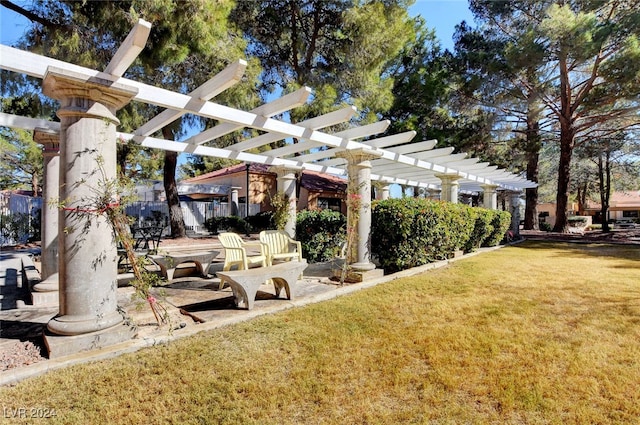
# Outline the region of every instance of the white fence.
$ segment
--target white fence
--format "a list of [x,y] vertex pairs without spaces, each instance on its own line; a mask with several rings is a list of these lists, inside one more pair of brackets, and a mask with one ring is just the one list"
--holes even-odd
[[[207,219],[214,217],[222,217],[234,215],[244,218],[246,217],[246,205],[241,203],[238,206],[238,211],[230,211],[229,203],[219,202],[182,201],[180,204],[186,229],[198,233],[206,232],[204,224]],[[142,225],[146,221],[153,220],[155,215],[159,215],[165,221],[164,217],[168,217],[168,207],[166,202],[135,202],[126,207],[125,211],[127,215],[138,218],[138,224]],[[249,216],[254,215],[260,212],[260,204],[249,204]],[[168,227],[165,232],[169,232]]]
[[8,192],[0,193],[0,246],[14,245],[27,242],[29,238],[39,233],[40,221],[40,213],[42,206],[42,198],[37,198]]
[[[8,193],[0,193],[1,231],[0,236],[0,246],[14,245],[28,241],[30,237],[39,234],[39,230],[42,204],[42,199],[23,195]],[[212,217],[221,217],[235,215],[246,218],[246,204],[238,204],[238,210],[231,213],[229,203],[211,202],[184,201],[180,203],[186,229],[198,233],[206,232],[204,225],[205,221]],[[165,235],[170,232],[168,225],[168,207],[166,202],[141,202],[128,205],[125,209],[126,214],[133,217],[137,217],[140,225],[150,220],[159,219],[166,224]],[[249,215],[254,215],[260,212],[260,204],[249,204]]]

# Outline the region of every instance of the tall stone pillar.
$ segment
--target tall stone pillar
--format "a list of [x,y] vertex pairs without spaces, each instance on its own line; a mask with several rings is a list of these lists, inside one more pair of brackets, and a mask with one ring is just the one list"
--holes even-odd
[[385,200],[390,198],[390,185],[388,184],[384,184],[381,189],[381,192],[380,199]]
[[238,187],[231,187],[229,198],[230,215],[235,216],[239,216],[239,197],[238,193],[239,189]]
[[[340,151],[336,156],[348,160],[348,197],[354,197],[358,202],[353,202],[348,199],[347,226],[350,232],[356,231],[354,247],[351,258],[347,258],[350,268],[356,273],[360,273],[363,278],[373,275],[368,271],[372,271],[377,267],[371,261],[370,241],[371,231],[371,160],[380,157],[379,153],[363,149]],[[353,204],[357,205],[357,211],[353,210]],[[353,225],[356,220],[358,225]]]
[[441,200],[453,203],[458,203],[458,193],[459,185],[458,181],[460,178],[460,176],[453,174],[436,174],[435,176],[441,180],[441,185],[442,189],[441,194]]
[[520,220],[520,198],[522,193],[518,191],[510,192],[510,201],[511,223],[511,230],[513,234],[513,239],[519,239],[520,233],[519,234]]
[[[60,101],[60,108],[57,114],[61,120],[60,148],[60,198],[64,203],[64,208],[60,210],[58,231],[60,304],[59,314],[49,321],[47,328],[50,333],[45,339],[50,350],[50,357],[112,344],[132,337],[115,327],[124,323],[117,307],[117,254],[113,231],[104,214],[97,210],[103,203],[97,202],[105,183],[116,180],[116,126],[119,122],[115,115],[115,111],[128,103],[137,94],[137,89],[95,77],[88,80],[82,76],[73,72],[50,67],[43,78],[43,94]],[[88,336],[74,339],[56,338],[55,335],[70,336]],[[106,202],[118,202],[116,198]]]
[[44,129],[35,129],[34,134],[34,141],[43,145],[43,204],[41,214],[42,218],[41,225],[41,275],[42,281],[34,286],[31,294],[33,305],[38,307],[51,306],[57,306],[59,302],[58,251],[58,216],[59,212],[56,206],[59,199],[59,176],[60,172],[59,149],[60,134]]
[[497,191],[498,185],[484,184],[480,186],[483,190],[483,204],[484,208],[489,209],[495,210],[498,208],[497,197]]
[[290,237],[295,239],[296,227],[297,202],[296,193],[296,173],[302,171],[302,167],[293,167],[280,165],[271,167],[269,170],[277,174],[277,191],[284,194],[288,200],[288,218],[284,228],[284,231],[288,233]]

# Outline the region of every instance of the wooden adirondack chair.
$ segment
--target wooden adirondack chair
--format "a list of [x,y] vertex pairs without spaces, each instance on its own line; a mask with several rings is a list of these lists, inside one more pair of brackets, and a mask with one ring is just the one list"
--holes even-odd
[[[252,265],[259,264],[264,268],[267,264],[267,259],[265,246],[260,242],[253,243],[244,241],[237,233],[225,232],[218,235],[219,240],[225,250],[225,258],[223,267],[223,271],[229,271],[233,266],[237,266],[239,270],[246,270]],[[260,254],[256,255],[249,255],[246,249],[251,247],[259,249]],[[223,289],[225,281],[222,278],[218,289]]]

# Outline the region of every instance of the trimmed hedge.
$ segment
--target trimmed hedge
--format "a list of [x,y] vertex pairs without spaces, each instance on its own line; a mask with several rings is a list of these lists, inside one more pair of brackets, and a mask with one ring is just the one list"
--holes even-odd
[[372,226],[371,243],[372,253],[386,272],[391,273],[448,258],[456,251],[464,249],[467,253],[482,245],[493,246],[501,241],[510,224],[510,214],[506,212],[474,208],[464,205],[418,198],[400,198],[375,202],[372,214]]
[[303,255],[310,263],[328,261],[337,257],[340,253],[342,246],[346,240],[346,217],[341,213],[329,210],[305,210],[298,213],[296,217],[296,240],[300,241],[302,246]]
[[491,210],[487,210],[492,217],[491,225],[493,228],[490,234],[486,237],[482,243],[482,246],[487,247],[497,246],[500,242],[504,240],[505,236],[509,229],[511,224],[511,215],[508,211]]

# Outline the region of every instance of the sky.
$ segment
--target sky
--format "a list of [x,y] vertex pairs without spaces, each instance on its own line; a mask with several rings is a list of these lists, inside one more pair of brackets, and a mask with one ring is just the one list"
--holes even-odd
[[[473,22],[472,16],[468,8],[468,0],[416,0],[414,5],[410,9],[411,16],[420,15],[424,17],[429,27],[434,29],[444,48],[453,49],[452,36],[456,25],[462,21]],[[28,23],[26,19],[4,7],[0,6],[0,16],[1,20],[0,35],[0,42],[6,45],[10,45],[17,40],[22,33],[26,30]],[[13,0],[13,2],[21,6],[27,5],[31,2],[22,0]]]

